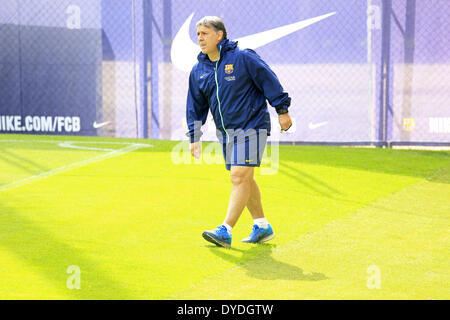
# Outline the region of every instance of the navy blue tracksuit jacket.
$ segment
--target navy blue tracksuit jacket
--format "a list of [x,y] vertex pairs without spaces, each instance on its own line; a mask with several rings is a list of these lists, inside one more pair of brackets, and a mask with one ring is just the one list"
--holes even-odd
[[218,44],[220,59],[215,62],[210,61],[207,55],[202,53],[198,54],[198,62],[194,66],[190,74],[188,95],[187,100],[186,115],[189,132],[187,134],[190,138],[191,143],[199,140],[202,134],[200,128],[206,121],[209,109],[211,111],[216,127],[224,137],[228,136],[227,130],[231,129],[235,130],[240,129],[245,131],[249,129],[266,129],[269,136],[271,125],[266,100],[275,108],[288,108],[291,100],[288,93],[284,91],[276,75],[264,61],[251,49],[239,49],[236,42],[225,39]]

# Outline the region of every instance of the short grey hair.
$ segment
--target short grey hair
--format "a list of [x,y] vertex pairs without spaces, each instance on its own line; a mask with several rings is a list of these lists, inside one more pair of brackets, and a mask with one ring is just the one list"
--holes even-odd
[[227,38],[227,34],[226,29],[224,23],[222,19],[216,16],[206,16],[202,18],[196,23],[196,28],[197,28],[202,25],[207,27],[211,27],[216,31],[214,32],[222,31],[223,33],[223,39]]

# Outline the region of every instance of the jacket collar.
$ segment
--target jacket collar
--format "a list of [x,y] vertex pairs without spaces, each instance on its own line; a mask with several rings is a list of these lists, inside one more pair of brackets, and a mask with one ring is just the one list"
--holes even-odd
[[[217,44],[217,47],[220,53],[220,58],[222,58],[223,54],[228,51],[235,49],[237,47],[238,43],[237,41],[232,41],[226,38]],[[208,56],[204,53],[200,52],[197,58],[199,62],[207,63],[211,63]]]

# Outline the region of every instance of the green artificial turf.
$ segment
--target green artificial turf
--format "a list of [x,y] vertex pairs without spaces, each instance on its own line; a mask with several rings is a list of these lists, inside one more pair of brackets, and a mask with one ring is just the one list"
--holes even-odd
[[[154,140],[16,135],[0,135],[0,298],[5,299],[358,299],[449,299],[448,244],[450,193],[450,152],[309,146],[279,146],[279,168],[275,174],[264,174],[271,162],[267,160],[255,173],[262,195],[264,211],[276,234],[274,240],[262,245],[245,244],[239,241],[251,232],[252,221],[246,208],[234,230],[232,249],[220,248],[204,241],[200,234],[205,230],[215,228],[225,217],[231,185],[223,163],[194,163],[188,154],[180,164],[179,142]],[[69,289],[73,274],[67,272],[70,265],[79,267],[80,289]],[[371,287],[371,265],[379,269],[379,288]],[[216,144],[205,144],[204,148],[214,148]]]

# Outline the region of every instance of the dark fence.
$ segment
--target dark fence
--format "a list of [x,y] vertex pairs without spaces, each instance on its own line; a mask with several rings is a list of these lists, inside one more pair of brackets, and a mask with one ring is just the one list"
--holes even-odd
[[[295,124],[288,133],[271,137],[283,142],[354,144],[450,144],[450,40],[448,36],[450,4],[448,0],[347,0],[282,0],[276,1],[202,0],[193,2],[177,0],[139,0],[121,1],[99,0],[2,0],[0,7],[0,133],[57,134],[147,138],[181,140],[186,139],[185,105],[189,72],[195,62],[199,49],[196,43],[195,22],[205,15],[217,15],[224,19],[230,40],[238,40],[239,46],[253,48],[273,69],[292,98],[291,114]],[[210,115],[203,129],[205,140],[216,141],[214,124]],[[274,130],[278,127],[276,112],[269,106]],[[257,35],[265,31],[263,38]]]

